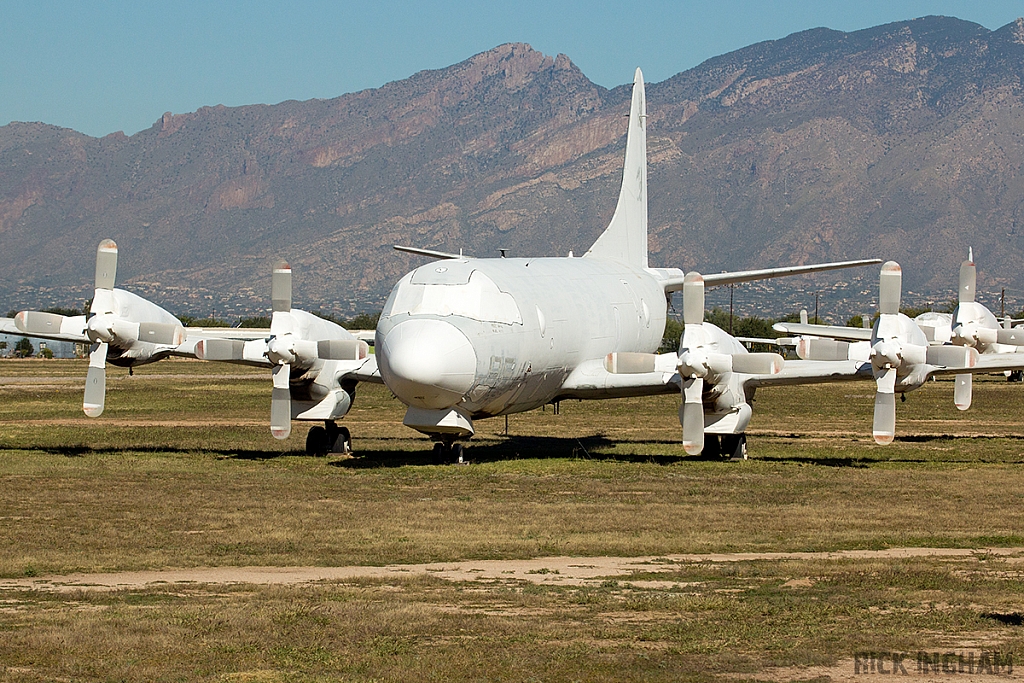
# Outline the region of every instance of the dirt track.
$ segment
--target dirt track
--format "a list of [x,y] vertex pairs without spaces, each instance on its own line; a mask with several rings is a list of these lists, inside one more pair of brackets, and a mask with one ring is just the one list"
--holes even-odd
[[[677,565],[704,562],[716,563],[761,560],[870,559],[925,557],[967,557],[983,554],[1005,557],[1024,556],[1024,548],[951,549],[947,548],[895,548],[883,550],[863,550],[828,552],[696,554],[638,557],[551,557],[522,560],[486,560],[404,565],[329,567],[212,567],[90,574],[82,573],[15,579],[0,579],[0,591],[30,589],[56,591],[138,589],[164,584],[236,584],[287,585],[366,578],[408,577],[424,574],[452,581],[522,580],[537,584],[558,585],[581,585],[597,583],[610,578],[628,582],[628,577],[637,573],[658,573],[672,571]],[[676,582],[643,580],[634,582],[639,587],[672,587]]]

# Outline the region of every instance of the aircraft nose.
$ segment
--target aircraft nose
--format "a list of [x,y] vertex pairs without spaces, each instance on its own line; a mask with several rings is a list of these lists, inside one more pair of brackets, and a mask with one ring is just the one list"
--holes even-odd
[[475,350],[464,333],[448,322],[430,319],[403,321],[387,332],[376,351],[381,374],[388,387],[406,404],[429,409],[449,408],[457,404],[474,383],[477,361]]

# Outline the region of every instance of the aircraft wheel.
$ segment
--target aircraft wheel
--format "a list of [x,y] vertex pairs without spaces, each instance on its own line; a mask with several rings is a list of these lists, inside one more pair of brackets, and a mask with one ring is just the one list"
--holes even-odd
[[440,464],[449,464],[454,463],[461,464],[465,464],[464,457],[464,446],[459,443],[455,443],[447,444],[443,442],[436,442],[433,447],[432,453],[435,463]]
[[701,453],[701,457],[706,458],[719,458],[722,454],[722,446],[719,435],[715,434],[709,434],[705,433],[704,438],[704,447]]
[[307,455],[314,457],[321,457],[326,456],[329,450],[329,445],[327,431],[324,427],[317,425],[310,428],[309,432],[307,433],[305,449]]
[[337,434],[333,442],[331,452],[343,454],[352,454],[352,444],[350,431],[345,427],[337,427]]
[[722,455],[728,459],[736,461],[747,459],[747,450],[745,434],[737,434],[733,435],[723,435],[721,439],[722,451]]

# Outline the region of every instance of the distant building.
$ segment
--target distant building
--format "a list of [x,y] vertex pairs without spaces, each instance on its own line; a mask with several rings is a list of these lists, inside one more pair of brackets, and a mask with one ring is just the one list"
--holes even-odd
[[[84,354],[80,349],[76,353],[76,347],[84,347],[85,345],[61,341],[45,340],[29,337],[35,350],[34,355],[38,355],[41,348],[49,348],[55,358],[78,358],[88,354],[88,348],[84,348]],[[0,334],[0,342],[6,342],[6,348],[0,350],[0,357],[12,357],[14,353],[14,346],[26,335],[16,335]]]

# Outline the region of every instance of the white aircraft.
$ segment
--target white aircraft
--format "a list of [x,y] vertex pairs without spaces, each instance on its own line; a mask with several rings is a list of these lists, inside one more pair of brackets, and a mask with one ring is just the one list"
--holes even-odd
[[[203,359],[273,366],[271,429],[276,438],[288,437],[292,419],[326,422],[310,430],[306,450],[322,454],[350,436],[334,423],[348,411],[358,381],[382,382],[408,407],[403,423],[435,439],[437,454],[462,460],[462,441],[474,435],[474,420],[529,410],[566,399],[594,399],[682,392],[681,421],[686,452],[746,457],[745,431],[751,417],[750,401],[757,386],[819,382],[864,377],[862,365],[849,360],[785,362],[777,353],[749,353],[740,341],[704,320],[704,287],[880,263],[875,259],[705,275],[649,266],[647,244],[646,108],[642,73],[636,70],[630,110],[623,177],[618,203],[609,226],[582,257],[550,258],[479,258],[401,246],[395,249],[439,259],[409,272],[396,285],[385,303],[375,335],[375,355],[366,355],[366,345],[338,327],[291,308],[290,269],[283,265],[274,270],[272,328],[253,337],[222,330],[190,331],[152,310],[146,312],[186,337],[182,343],[146,346],[147,360],[174,353]],[[669,297],[683,290],[685,326],[679,353],[656,354],[664,331]],[[104,337],[89,334],[97,359],[109,357],[111,346],[100,352]],[[26,313],[18,329],[39,330],[37,314]]]
[[357,339],[343,327],[304,311],[291,308],[291,271],[287,264],[280,264],[274,269],[272,298],[274,311],[270,329],[204,328],[186,327],[168,311],[137,295],[114,287],[118,252],[115,242],[103,239],[97,250],[95,289],[89,315],[71,316],[35,311],[21,311],[12,319],[0,317],[0,332],[92,345],[82,410],[90,417],[98,417],[104,411],[106,362],[130,369],[172,356],[194,357],[271,367],[274,384],[271,405],[273,435],[283,439],[290,434],[291,418],[324,422],[326,426],[314,428],[307,438],[307,451],[326,454],[329,445],[341,452],[350,451],[350,432],[335,422],[347,412],[354,394],[354,381],[343,387],[339,379],[344,373],[362,365],[368,354],[368,343]]
[[844,358],[863,364],[862,372],[870,371],[877,385],[875,402],[873,436],[878,444],[891,444],[895,434],[895,392],[904,393],[920,388],[933,375],[956,374],[954,400],[958,409],[967,410],[971,403],[973,373],[1024,369],[1024,354],[1017,353],[1017,346],[1024,345],[1024,335],[1020,330],[999,328],[994,316],[984,307],[974,301],[976,274],[972,258],[961,265],[959,303],[953,314],[923,314],[913,320],[899,312],[902,272],[898,264],[891,261],[883,265],[880,277],[879,302],[880,314],[872,329],[864,328],[800,324],[781,322],[773,325],[777,331],[805,336],[797,340],[798,353],[802,359],[835,361]]
[[[687,453],[723,448],[728,455],[743,455],[753,389],[769,384],[822,381],[857,370],[848,364],[799,363],[785,367],[780,355],[749,353],[738,340],[703,320],[703,284],[724,284],[878,263],[878,259],[699,276],[673,268],[653,268],[648,265],[647,226],[646,107],[642,74],[637,68],[631,102],[623,176],[618,203],[609,226],[581,258],[479,258],[407,247],[397,249],[438,259],[403,276],[386,301],[376,331],[374,356],[351,379],[381,379],[408,409],[403,423],[436,439],[436,451],[461,457],[460,440],[474,435],[474,420],[525,411],[565,399],[593,399],[658,394],[683,390],[684,402],[680,412]],[[655,354],[664,333],[668,296],[683,289],[685,329],[679,354]]]

